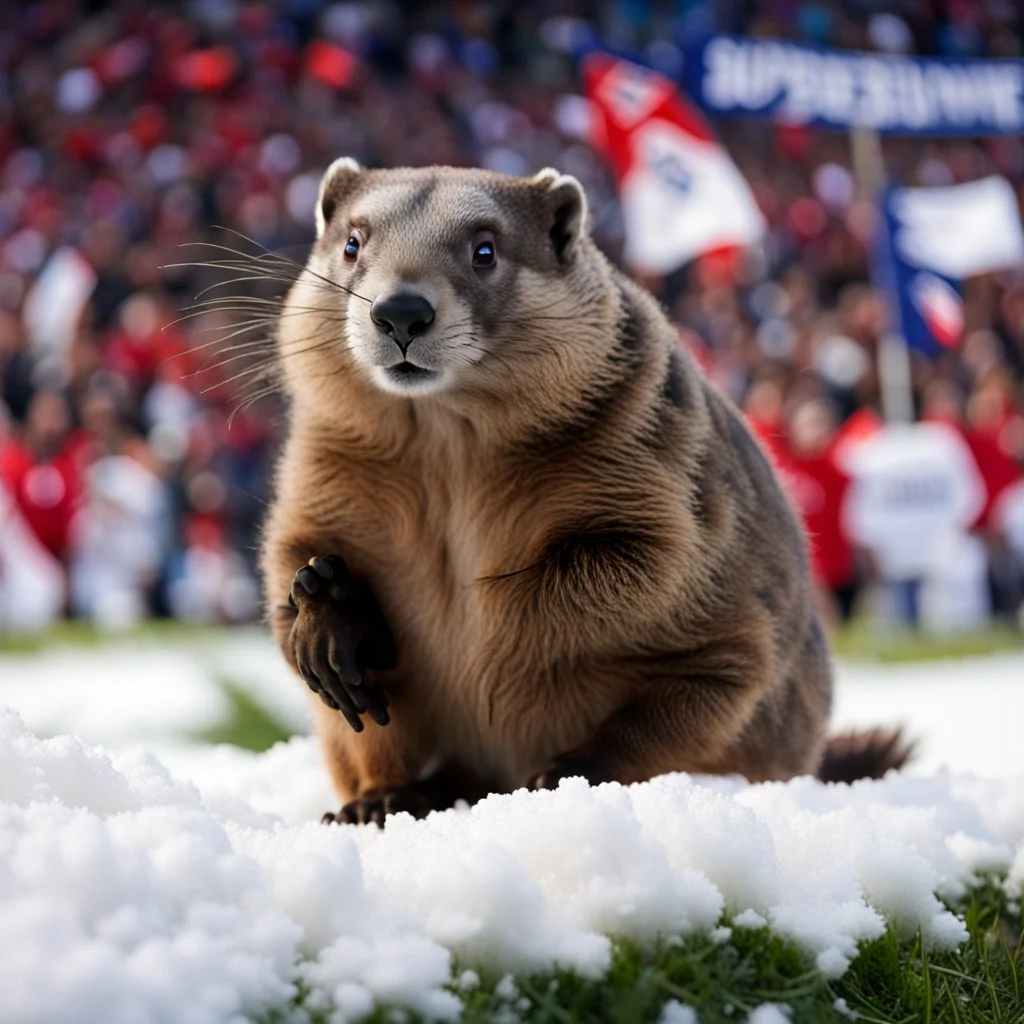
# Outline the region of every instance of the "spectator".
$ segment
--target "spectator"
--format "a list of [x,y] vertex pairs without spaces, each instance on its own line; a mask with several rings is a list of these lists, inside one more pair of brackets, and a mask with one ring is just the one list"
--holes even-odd
[[847,622],[853,615],[858,588],[854,546],[842,520],[850,479],[832,456],[832,448],[837,438],[838,418],[834,407],[823,399],[810,399],[797,405],[790,414],[787,433],[788,447],[780,467],[808,530],[814,576],[822,589],[824,610],[830,621]]
[[65,398],[56,392],[38,391],[30,401],[22,440],[10,436],[0,451],[0,479],[19,507],[24,520],[44,547],[61,562],[67,564],[70,527],[79,500],[81,487],[80,473],[70,436],[70,415]]
[[77,614],[109,629],[122,629],[136,624],[150,613],[150,592],[156,581],[166,553],[162,542],[166,532],[162,527],[165,494],[160,480],[142,464],[124,455],[108,455],[98,459],[89,467],[86,478],[86,500],[74,523],[73,552],[70,577],[73,606]]

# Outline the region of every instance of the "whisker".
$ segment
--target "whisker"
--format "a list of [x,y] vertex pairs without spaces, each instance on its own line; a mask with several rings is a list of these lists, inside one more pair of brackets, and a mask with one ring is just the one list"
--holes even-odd
[[[232,306],[224,309],[198,309],[194,312],[187,313],[169,324],[165,324],[161,330],[165,331],[170,327],[175,327],[199,316],[208,315],[217,312],[258,313],[260,320],[267,324],[274,324],[278,321],[280,314],[267,315],[267,309],[247,309],[242,306]],[[198,329],[201,334],[207,334],[211,331],[220,331],[232,325],[226,324],[215,324],[211,327],[203,327]],[[252,324],[257,317],[254,316],[244,323]]]
[[[296,268],[301,272],[308,269],[307,266],[280,253],[274,253],[256,240],[248,236],[234,228],[221,226],[221,229],[237,236],[260,249],[265,253]],[[348,290],[338,283],[333,281],[328,281],[329,284]],[[329,280],[324,278],[325,281]]]
[[[200,303],[201,308],[191,307],[183,307],[191,311],[164,326],[162,330],[205,314],[224,313],[236,312],[258,314],[274,321],[287,317],[319,313],[328,313],[337,314],[339,310],[328,307],[291,307],[287,310],[272,311],[268,309],[250,308],[244,305],[209,305]],[[214,328],[203,328],[203,330],[218,329]],[[342,319],[336,316],[332,319]]]
[[[299,280],[300,276],[283,276],[279,273],[272,272],[270,267],[258,266],[251,262],[210,260],[206,261],[182,262],[161,265],[161,269],[190,267],[194,268],[224,270],[237,275],[241,275],[211,284],[196,294],[196,299],[219,287],[245,281],[270,281],[282,284],[292,285]],[[309,271],[315,280],[306,282],[312,287],[327,292],[338,290],[367,302],[371,300],[315,272]],[[182,243],[188,245],[208,245],[213,243]],[[292,267],[287,267],[288,272],[292,271]]]
[[[242,379],[273,370],[278,360],[269,359],[240,371],[232,376],[216,382],[201,390],[199,394],[205,394],[219,387],[223,387]],[[330,344],[332,339],[327,339],[298,352],[286,353],[284,358],[299,356],[316,350]]]
[[[258,296],[240,295],[227,295],[225,296],[216,296],[182,307],[186,311],[210,312],[221,311],[233,311],[236,307],[231,304],[236,303],[244,312],[246,308],[259,309],[266,311],[272,311],[282,309],[286,303],[283,298],[266,299]],[[336,312],[338,307],[330,306],[304,306],[289,302],[289,309],[294,310],[317,312]]]
[[[181,243],[181,247],[202,247],[212,249],[238,257],[238,260],[226,261],[238,265],[250,265],[255,264],[284,267],[290,270],[296,270],[300,273],[305,269],[303,265],[290,258],[273,252],[264,248],[261,254],[253,254],[218,243],[202,240]],[[259,243],[252,243],[262,248]]]
[[279,387],[276,383],[260,390],[237,405],[228,416],[227,423],[229,430],[234,419],[240,412],[244,412],[261,399],[278,391]]
[[224,387],[239,380],[267,370],[269,364],[265,363],[261,363],[255,366],[250,367],[234,375],[223,380],[218,381],[202,389],[199,393],[204,395],[220,387]]
[[[232,362],[265,352],[276,358],[284,358],[302,353],[289,350],[289,345],[302,345],[308,338],[293,339],[285,342],[276,342],[271,338],[267,337],[246,342],[230,345],[212,354],[212,356],[230,356],[217,364],[206,363],[198,370],[184,376],[194,377]],[[241,328],[219,341],[228,341],[232,338],[255,328]],[[207,345],[194,347],[190,352],[197,352],[218,342],[212,342]],[[326,344],[336,339],[326,337],[322,344]],[[271,359],[268,363],[273,363],[276,359]]]
[[231,227],[213,225],[221,229],[235,235],[264,252],[261,256],[255,257],[230,247],[208,242],[186,243],[188,244],[205,245],[235,254],[242,257],[258,261],[268,257],[274,262],[292,269],[297,270],[299,276],[306,273],[332,287],[340,290],[369,303],[373,301],[359,294],[338,282],[333,280],[286,256],[273,252],[254,239]]
[[210,359],[226,356],[232,357],[228,361],[265,354],[272,357],[274,353],[273,345],[269,343],[269,339],[259,339],[254,341],[235,344],[220,350],[209,353],[201,368],[185,376],[193,377],[212,368],[209,363]]
[[[202,393],[233,382],[242,378],[273,369],[275,361],[271,359],[264,359],[247,367],[233,376],[216,382],[208,386]],[[203,367],[198,370],[186,375],[186,379],[195,379],[242,360],[251,360],[260,353],[242,353]]]
[[[192,354],[201,352],[211,347],[221,344],[231,339],[227,337],[219,337],[202,344],[191,345],[187,348],[168,356],[157,365],[161,367],[172,361]],[[254,340],[245,344],[266,346],[272,350],[276,341],[270,336],[258,340]],[[237,346],[228,346],[224,351],[230,351]],[[245,330],[255,330],[254,326]],[[245,333],[244,330],[238,333]]]

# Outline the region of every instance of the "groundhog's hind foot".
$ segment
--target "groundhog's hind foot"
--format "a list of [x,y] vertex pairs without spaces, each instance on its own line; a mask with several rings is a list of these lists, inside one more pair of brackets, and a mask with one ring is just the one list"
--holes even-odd
[[321,820],[325,823],[359,823],[374,822],[381,826],[388,814],[405,811],[420,819],[435,810],[440,811],[453,807],[458,802],[475,803],[497,787],[491,782],[459,764],[450,763],[441,766],[432,776],[401,786],[386,786],[369,789],[358,798],[348,803],[338,813],[326,813]]
[[337,812],[326,812],[321,821],[326,824],[367,824],[372,822],[383,828],[387,815],[404,811],[418,818],[424,817],[435,808],[435,804],[430,795],[417,785],[395,787],[384,787],[371,790],[345,805]]
[[361,714],[368,713],[380,726],[389,723],[388,700],[384,692],[365,677],[366,668],[385,670],[395,667],[397,656],[393,639],[373,594],[365,584],[354,580],[344,560],[334,555],[314,558],[295,573],[288,602],[298,612],[290,634],[296,668],[307,684],[331,708],[339,711],[357,733],[364,729]]
[[545,769],[527,780],[526,787],[532,790],[556,789],[562,779],[573,777],[582,777],[592,785],[613,780],[605,766],[591,758],[576,756],[570,753],[557,757],[549,763]]

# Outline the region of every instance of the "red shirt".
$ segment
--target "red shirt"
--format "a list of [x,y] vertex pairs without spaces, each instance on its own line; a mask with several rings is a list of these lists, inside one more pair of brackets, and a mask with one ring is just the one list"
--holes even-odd
[[974,526],[985,527],[989,525],[993,509],[1003,492],[1018,481],[1022,475],[1021,468],[1014,458],[1000,447],[996,438],[975,428],[959,426],[960,430],[973,456],[986,487],[987,499],[983,510]]
[[27,448],[15,441],[10,441],[0,449],[0,476],[16,501],[26,521],[41,543],[57,557],[63,559],[67,553],[71,521],[76,511],[81,489],[80,473],[70,448],[66,447],[50,461],[38,462]]
[[929,416],[929,420],[947,423],[961,434],[970,450],[986,488],[986,504],[973,525],[975,529],[988,527],[993,509],[1004,491],[1021,479],[1022,471],[1016,460],[999,445],[998,432],[988,431],[965,425],[949,417]]
[[799,456],[792,451],[781,429],[754,421],[752,426],[770,453],[786,492],[801,515],[810,541],[812,570],[817,578],[831,589],[851,582],[855,573],[854,548],[844,533],[841,520],[843,505],[850,482],[849,477],[838,468],[833,458],[833,445],[818,455]]
[[843,530],[841,519],[843,505],[850,480],[834,463],[830,449],[816,456],[800,456],[790,453],[786,465],[782,467],[784,480],[796,505],[802,514],[810,542],[813,570],[816,576],[828,586],[834,588],[848,583],[853,579],[855,571],[854,550]]

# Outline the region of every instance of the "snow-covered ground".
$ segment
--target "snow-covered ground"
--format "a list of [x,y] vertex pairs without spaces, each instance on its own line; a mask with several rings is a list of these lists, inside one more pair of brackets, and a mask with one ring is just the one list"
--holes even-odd
[[[185,742],[188,736],[221,723],[230,711],[223,682],[244,690],[284,726],[297,732],[308,731],[309,709],[305,688],[292,676],[276,648],[262,630],[241,630],[188,643],[137,639],[95,647],[57,647],[35,654],[0,654],[0,703],[15,708],[32,731],[44,736],[69,733],[116,751],[139,744],[163,757],[183,773],[194,771],[210,751]],[[994,777],[1024,773],[1024,741],[1020,740],[1024,713],[1024,651],[976,658],[894,665],[849,662],[838,664],[834,721],[837,729],[901,723],[920,741],[912,772],[929,775],[941,767]]]
[[252,629],[213,634],[199,633],[193,641],[125,637],[99,646],[57,645],[34,654],[0,653],[0,703],[14,707],[34,731],[46,735],[70,732],[88,741],[116,748],[139,743],[152,747],[199,732],[223,721],[230,711],[224,682],[245,690],[282,723],[298,731],[306,730],[309,719],[305,694],[264,630]]
[[[723,912],[738,926],[764,923],[804,946],[828,976],[843,973],[859,941],[879,934],[888,920],[945,948],[963,939],[963,926],[936,898],[962,893],[980,870],[1007,873],[1016,895],[1024,885],[1024,656],[902,667],[842,666],[837,711],[839,725],[905,721],[925,742],[915,773],[851,787],[827,787],[806,778],[777,786],[675,776],[628,788],[567,782],[555,792],[499,796],[419,822],[397,816],[386,829],[320,826],[319,814],[334,802],[313,741],[301,736],[262,755],[189,746],[187,734],[220,721],[229,709],[219,679],[246,688],[280,719],[302,727],[307,699],[262,636],[246,633],[186,648],[144,642],[0,659],[0,731],[0,1022],[235,1022],[290,1010],[301,987],[309,1009],[333,1009],[338,1020],[356,1020],[378,1001],[449,1020],[458,1016],[459,997],[445,989],[456,957],[461,971],[499,975],[562,965],[596,976],[608,965],[610,935],[648,942],[662,936],[721,928]],[[665,1019],[690,1018],[677,1003]]]

